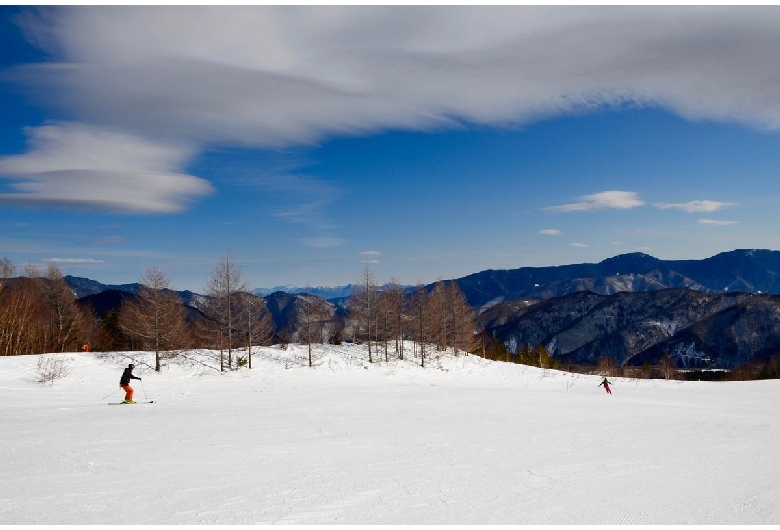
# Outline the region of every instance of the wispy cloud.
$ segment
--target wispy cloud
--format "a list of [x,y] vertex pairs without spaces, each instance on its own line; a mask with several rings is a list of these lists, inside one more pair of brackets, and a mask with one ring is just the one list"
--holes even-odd
[[85,258],[46,258],[41,260],[41,261],[49,263],[75,264],[100,264],[105,262],[100,260]]
[[[361,256],[372,257],[376,256],[377,257],[381,255],[381,252],[374,250],[367,250],[359,253]],[[362,263],[366,264],[370,264],[377,265],[381,262],[377,259],[367,259],[362,261]]]
[[703,218],[698,220],[698,223],[703,224],[715,225],[720,226],[727,226],[731,225],[738,224],[738,221],[730,220],[717,220],[711,219]]
[[47,204],[57,206],[130,212],[174,213],[183,210],[189,202],[212,192],[212,187],[206,180],[178,172],[192,154],[191,149],[152,142],[138,137],[71,123],[62,123],[28,129],[29,151],[24,154],[0,158],[0,176],[11,179],[10,187],[14,192],[0,194],[0,202],[19,204]]
[[589,245],[582,243],[576,242],[572,242],[574,243],[570,243],[570,246],[578,248],[585,248],[589,247]]
[[315,248],[327,248],[339,246],[346,244],[347,241],[345,239],[330,237],[313,237],[311,238],[302,238],[301,242],[307,246]]
[[106,246],[121,245],[129,243],[126,238],[119,236],[108,236],[100,239],[95,240],[87,242],[86,244],[92,246]]
[[555,229],[543,229],[545,230],[541,230],[537,233],[544,235],[548,235],[555,236],[563,235],[563,232],[559,230]]
[[695,200],[684,203],[656,203],[655,206],[660,209],[675,209],[690,213],[708,213],[731,207],[736,203],[705,200]]
[[304,162],[292,159],[284,155],[263,157],[262,171],[246,174],[236,181],[241,184],[259,189],[267,196],[273,196],[274,209],[270,211],[270,215],[300,226],[311,234],[302,240],[306,245],[321,248],[332,246],[332,244],[320,244],[316,241],[339,241],[339,245],[346,241],[336,236],[338,228],[331,219],[328,209],[344,195],[344,191],[339,187],[322,179],[299,173]]
[[88,6],[29,11],[21,20],[30,39],[65,64],[55,68],[43,64],[16,72],[25,82],[48,88],[47,98],[89,121],[179,137],[253,145],[275,145],[315,141],[329,134],[361,133],[382,128],[428,128],[445,126],[463,120],[489,124],[527,122],[549,115],[629,101],[661,105],[687,117],[741,120],[777,129],[780,94],[773,90],[773,53],[780,45],[776,11],[770,9],[649,7],[407,6],[368,7],[346,6],[311,7],[267,6],[216,7],[206,6]]
[[637,192],[621,191],[605,191],[598,193],[581,197],[579,202],[566,204],[544,208],[543,210],[554,212],[566,212],[614,209],[623,210],[635,208],[646,204],[638,196]]

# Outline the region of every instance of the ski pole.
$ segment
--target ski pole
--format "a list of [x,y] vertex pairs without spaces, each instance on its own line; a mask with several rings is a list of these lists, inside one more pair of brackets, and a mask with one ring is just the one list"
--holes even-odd
[[116,390],[110,394],[106,396],[103,398],[102,399],[104,400],[113,395],[121,389],[118,389]]
[[145,388],[142,379],[140,380],[142,387],[142,389],[144,393],[145,399],[148,400],[148,397],[145,391]]

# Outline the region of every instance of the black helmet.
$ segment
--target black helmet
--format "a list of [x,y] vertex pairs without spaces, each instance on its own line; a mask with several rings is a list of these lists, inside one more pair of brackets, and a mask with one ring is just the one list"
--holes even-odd
[[134,364],[130,364],[129,363],[128,368],[132,369],[136,366]]

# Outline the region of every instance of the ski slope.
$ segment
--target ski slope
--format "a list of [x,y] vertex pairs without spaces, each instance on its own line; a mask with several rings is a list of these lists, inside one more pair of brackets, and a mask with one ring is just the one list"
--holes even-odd
[[[289,349],[262,348],[253,355],[253,369],[219,373],[218,351],[192,351],[170,363],[158,374],[149,368],[154,354],[138,352],[47,355],[43,358],[64,359],[69,374],[50,385],[39,384],[38,356],[0,357],[0,524],[775,524],[780,523],[780,381],[721,383],[612,379],[614,396],[604,394],[599,378],[487,361],[475,356],[446,356],[423,369],[409,348],[407,360],[369,364],[364,346],[317,346],[314,369],[307,366],[305,347],[292,345]],[[156,404],[105,406],[123,398],[117,382],[127,362],[134,362],[143,382],[133,381],[137,400],[154,399]]]

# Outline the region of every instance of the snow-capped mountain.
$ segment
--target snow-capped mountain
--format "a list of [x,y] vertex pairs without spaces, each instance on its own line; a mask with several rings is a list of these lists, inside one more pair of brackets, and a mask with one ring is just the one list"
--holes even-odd
[[305,287],[301,287],[288,285],[284,286],[278,286],[270,288],[258,288],[253,290],[253,293],[259,296],[266,296],[278,292],[284,292],[290,294],[310,294],[321,297],[327,300],[331,299],[348,297],[356,287],[352,284],[347,284],[349,285],[328,287],[329,286]]

